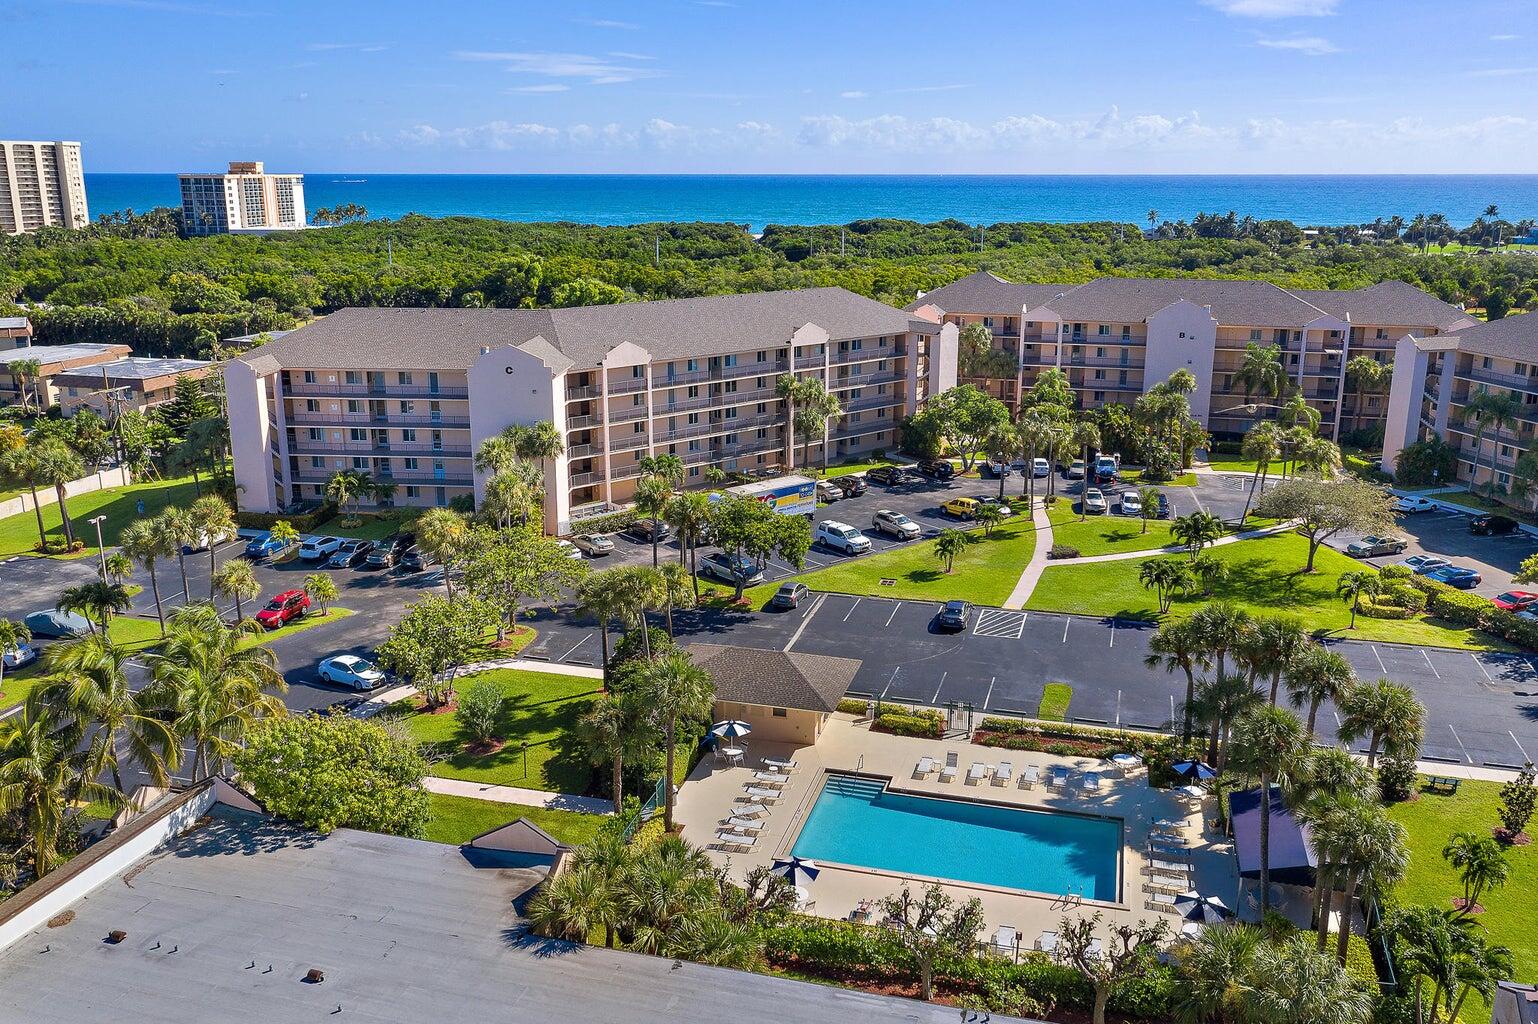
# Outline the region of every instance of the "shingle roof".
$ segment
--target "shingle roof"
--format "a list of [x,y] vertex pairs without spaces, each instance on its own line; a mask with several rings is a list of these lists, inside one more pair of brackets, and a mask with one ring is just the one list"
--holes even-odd
[[1468,327],[1451,332],[1457,339],[1459,350],[1538,363],[1538,312],[1530,312]]
[[846,693],[861,665],[859,660],[770,650],[692,643],[687,649],[696,663],[710,673],[714,681],[717,699],[726,701],[763,706],[832,712]]
[[518,345],[542,336],[578,368],[595,367],[612,347],[627,340],[646,348],[658,360],[734,352],[788,343],[794,331],[813,322],[836,340],[908,332],[913,320],[907,313],[840,288],[829,287],[546,310],[423,308],[352,308],[340,310],[251,353],[274,356],[284,366],[353,365],[382,369],[468,368],[484,346]]
[[1286,328],[1300,327],[1324,314],[1321,309],[1269,282],[1240,280],[1102,278],[1080,286],[1045,304],[1065,321],[1084,322],[1136,323],[1181,300],[1211,307],[1214,318],[1224,324]]
[[1465,311],[1405,282],[1395,280],[1380,282],[1364,289],[1346,290],[1294,290],[1295,294],[1312,304],[1341,319],[1347,319],[1357,325],[1402,326],[1411,327],[1422,326],[1445,330],[1469,319]]
[[904,308],[911,311],[930,303],[950,313],[1016,315],[1024,308],[1034,308],[1066,292],[1075,286],[1055,284],[1018,284],[1007,281],[986,270],[980,270],[957,280],[925,293]]

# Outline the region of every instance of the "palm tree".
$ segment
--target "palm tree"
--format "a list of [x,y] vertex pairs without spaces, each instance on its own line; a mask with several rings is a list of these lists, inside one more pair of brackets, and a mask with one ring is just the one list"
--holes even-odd
[[653,712],[663,724],[665,748],[664,801],[664,829],[670,833],[673,828],[673,806],[675,797],[674,770],[677,720],[680,716],[695,717],[707,715],[713,703],[714,689],[709,673],[694,664],[686,652],[673,649],[646,667],[640,678],[640,689]]
[[968,546],[970,539],[964,531],[953,529],[945,529],[940,532],[936,539],[934,548],[936,556],[944,562],[946,567],[945,571],[949,575],[953,570],[955,558]]
[[282,544],[285,552],[289,551],[294,545],[299,543],[301,539],[299,531],[287,520],[279,520],[274,522],[269,532],[271,539]]
[[649,710],[634,694],[610,694],[595,703],[578,721],[576,731],[579,742],[597,764],[608,763],[612,765],[612,794],[615,815],[623,810],[623,765],[628,758],[644,756],[653,747],[655,734],[646,727]]
[[634,508],[638,514],[651,520],[652,526],[651,536],[652,558],[653,568],[659,565],[659,524],[674,494],[673,486],[666,477],[659,475],[649,475],[641,478],[636,486],[633,500]]
[[171,615],[171,631],[159,650],[147,655],[152,683],[146,689],[146,701],[167,717],[176,735],[192,741],[195,756],[192,781],[197,782],[222,769],[224,762],[244,740],[247,731],[258,719],[283,715],[287,711],[276,694],[288,689],[270,648],[264,645],[242,646],[242,640],[254,626],[227,627],[211,604],[196,603],[183,606]]
[[626,617],[629,599],[629,583],[623,569],[615,568],[591,573],[582,580],[577,589],[579,613],[594,616],[600,628],[603,681],[604,690],[608,690],[609,644],[609,628],[614,619]]
[[131,606],[131,599],[123,585],[109,584],[98,580],[68,588],[62,592],[56,606],[59,611],[80,613],[86,617],[94,633],[95,623],[99,622],[103,637],[108,633],[111,614],[127,611]]
[[1293,712],[1272,705],[1248,709],[1235,720],[1231,745],[1232,763],[1241,770],[1259,776],[1262,810],[1260,817],[1260,882],[1262,919],[1269,910],[1270,855],[1270,815],[1268,809],[1272,784],[1280,784],[1284,791],[1291,787],[1295,775],[1305,766],[1308,746],[1301,726]]
[[813,377],[803,381],[799,398],[801,408],[799,413],[815,424],[816,434],[821,440],[822,454],[822,472],[825,477],[828,473],[831,446],[830,437],[832,422],[843,415],[842,407],[837,397],[828,391],[822,379]]
[[627,630],[635,628],[640,630],[644,657],[647,662],[653,661],[647,613],[663,607],[666,599],[665,582],[659,569],[644,566],[624,566],[614,570],[619,581],[618,588],[620,596],[619,615]]
[[0,618],[0,682],[3,682],[4,663],[3,655],[19,650],[21,645],[31,640],[32,636],[30,629],[23,622],[4,618]]
[[1274,345],[1248,342],[1239,368],[1234,375],[1234,381],[1241,387],[1247,403],[1254,395],[1264,398],[1280,396],[1287,387],[1288,379],[1282,364],[1280,349]]
[[1171,537],[1187,548],[1190,558],[1194,561],[1204,547],[1215,542],[1227,533],[1221,519],[1211,513],[1202,510],[1178,517],[1171,523],[1170,530]]
[[214,598],[213,575],[217,572],[216,539],[235,534],[235,524],[231,508],[223,499],[215,495],[208,495],[195,500],[189,508],[189,514],[202,538],[207,540],[211,574],[209,596],[210,601]]
[[1071,434],[1071,443],[1080,448],[1085,466],[1086,479],[1081,487],[1080,522],[1084,521],[1087,516],[1083,495],[1087,491],[1091,469],[1090,464],[1090,451],[1099,447],[1101,439],[1098,427],[1092,422],[1085,420],[1074,425]]
[[304,589],[313,601],[319,605],[319,614],[322,618],[328,614],[329,606],[339,595],[338,588],[330,575],[325,573],[313,573],[306,576],[304,582]]
[[126,795],[118,751],[125,745],[133,761],[159,786],[167,785],[168,770],[175,770],[179,754],[175,735],[144,698],[143,691],[135,692],[124,669],[130,654],[99,635],[48,648],[45,660],[46,669],[53,678],[38,696],[59,722],[66,723],[81,736],[92,735],[92,774],[109,768],[116,791]]
[[242,601],[260,596],[261,586],[255,575],[250,563],[242,559],[231,559],[218,569],[211,578],[214,591],[223,596],[233,599],[235,606],[235,622],[238,623],[244,619]]
[[1384,888],[1402,876],[1408,864],[1407,839],[1403,826],[1389,818],[1384,808],[1372,799],[1345,797],[1333,802],[1312,820],[1311,835],[1320,863],[1329,865],[1330,882],[1322,886],[1323,903],[1318,919],[1318,949],[1325,950],[1333,891],[1339,887],[1342,898],[1338,919],[1341,927],[1338,934],[1337,959],[1344,966],[1351,931],[1352,903],[1360,886],[1368,880]]
[[[788,372],[777,378],[775,386],[776,395],[785,404],[786,416],[783,430],[786,441],[786,462],[787,473],[795,470],[795,450],[794,437],[797,412],[796,407],[802,388],[802,381],[792,373]],[[792,353],[792,364],[795,357]]]
[[1151,669],[1162,667],[1170,673],[1178,669],[1184,673],[1187,682],[1182,733],[1182,743],[1188,743],[1191,739],[1193,724],[1192,710],[1195,699],[1196,681],[1195,674],[1197,667],[1206,667],[1204,639],[1191,619],[1163,623],[1149,639],[1149,654],[1144,657],[1144,665]]
[[1351,606],[1351,619],[1349,628],[1354,630],[1362,598],[1375,599],[1381,592],[1381,577],[1376,571],[1364,570],[1344,572],[1338,579],[1336,593]]
[[49,439],[34,447],[30,470],[41,484],[54,487],[67,543],[72,549],[75,542],[72,520],[68,510],[66,485],[84,475],[84,467],[80,457],[62,441]]
[[1338,653],[1316,644],[1308,646],[1288,667],[1286,673],[1289,699],[1295,708],[1308,707],[1306,728],[1311,741],[1316,735],[1316,725],[1319,708],[1327,699],[1338,704],[1356,682],[1354,672],[1349,662]]
[[452,564],[464,549],[469,537],[469,528],[463,516],[448,508],[433,508],[424,513],[416,520],[415,531],[418,545],[440,564],[444,566],[444,580],[450,597],[454,597],[454,574],[451,570]]
[[1240,646],[1253,626],[1249,613],[1229,603],[1220,601],[1207,604],[1192,615],[1191,622],[1201,639],[1208,656],[1214,665],[1218,676],[1226,675],[1226,658],[1228,653]]
[[325,489],[325,499],[344,512],[365,494],[369,481],[368,476],[357,470],[349,469],[336,473],[327,483]]
[[1485,891],[1500,887],[1509,879],[1510,869],[1503,847],[1497,840],[1488,836],[1482,837],[1468,831],[1460,831],[1453,834],[1444,846],[1442,854],[1449,864],[1460,872],[1460,879],[1464,887],[1464,896],[1458,910],[1460,917],[1475,913],[1479,898]]
[[39,551],[47,550],[47,537],[38,496],[38,487],[47,485],[33,447],[25,445],[5,453],[0,459],[0,470],[7,476],[27,486],[30,492],[39,535]]
[[1194,714],[1209,723],[1208,761],[1221,770],[1226,764],[1232,745],[1229,738],[1234,722],[1246,711],[1262,703],[1261,697],[1244,677],[1237,675],[1217,675],[1200,683],[1196,692]]
[[[1396,951],[1396,966],[1402,978],[1412,979],[1412,1002],[1416,1024],[1437,1024],[1441,1021],[1457,1022],[1468,995],[1477,991],[1487,1003],[1493,999],[1498,981],[1512,977],[1516,968],[1509,948],[1490,944],[1472,928],[1467,918],[1427,906],[1409,906],[1397,910],[1385,921],[1385,930]],[[1428,981],[1431,987],[1428,999],[1425,990]]]
[[1002,509],[998,504],[980,504],[976,509],[974,518],[983,529],[984,537],[990,537],[992,529],[1000,523],[1004,517]]
[[30,855],[36,877],[46,876],[60,858],[58,844],[71,806],[78,801],[100,800],[116,807],[121,801],[120,794],[93,779],[88,769],[90,750],[79,745],[74,731],[63,727],[41,701],[29,698],[19,712],[0,721],[0,814],[18,815],[26,841],[22,849]]
[[1016,449],[1021,456],[1025,467],[1022,476],[1022,494],[1028,497],[1028,513],[1035,508],[1034,491],[1034,459],[1049,448],[1051,441],[1049,424],[1033,418],[1023,417],[1015,426],[1016,440]]
[[174,552],[177,558],[183,589],[182,593],[185,601],[192,601],[185,562],[186,548],[198,541],[198,529],[188,509],[173,507],[166,509],[157,517],[151,521],[159,540],[166,550]]
[[517,459],[508,469],[498,472],[486,482],[481,510],[493,519],[501,529],[508,529],[515,519],[521,524],[527,525],[531,509],[541,503],[544,490],[544,479],[539,467]]
[[120,551],[106,556],[104,560],[104,582],[123,584],[133,571],[134,563],[132,559],[124,553]]
[[1159,216],[1159,211],[1151,207],[1146,213],[1145,217],[1151,229],[1155,228],[1157,224]]
[[1244,660],[1249,671],[1252,683],[1255,677],[1266,674],[1270,679],[1269,704],[1276,704],[1282,676],[1288,668],[1313,642],[1302,621],[1296,618],[1268,616],[1256,619],[1252,628],[1243,645]]
[[1360,683],[1352,688],[1341,703],[1342,718],[1338,733],[1343,742],[1352,743],[1364,737],[1369,738],[1368,765],[1374,766],[1380,749],[1392,755],[1411,755],[1417,751],[1424,734],[1425,709],[1412,690],[1383,678],[1371,683]]
[[1163,493],[1159,488],[1151,486],[1143,486],[1138,489],[1140,508],[1141,528],[1140,533],[1146,535],[1150,521],[1158,516],[1158,501]]
[[675,607],[691,607],[694,603],[695,597],[690,573],[680,564],[670,562],[659,567],[661,578],[661,593],[664,601],[667,628],[670,639],[675,637],[673,614]]
[[612,936],[615,927],[622,919],[617,896],[600,870],[589,866],[581,866],[549,879],[528,903],[527,912],[531,924],[536,933],[573,942],[584,942],[594,928],[603,927]]
[[1166,558],[1155,558],[1140,562],[1138,580],[1143,587],[1156,593],[1159,615],[1169,614],[1174,599],[1179,592],[1189,589],[1195,578],[1194,574],[1189,564]]
[[1493,496],[1496,476],[1494,469],[1495,454],[1499,447],[1499,438],[1501,431],[1514,429],[1519,414],[1522,410],[1521,403],[1508,392],[1492,392],[1481,387],[1465,409],[1466,415],[1476,418],[1474,474],[1475,480],[1470,480],[1471,484],[1475,484],[1482,457],[1482,442],[1486,428],[1494,427],[1495,439],[1492,445],[1491,472],[1486,491],[1487,497]]
[[36,409],[40,411],[41,402],[37,400],[35,388],[28,388],[27,384],[42,377],[42,361],[36,357],[10,361],[6,368],[15,381],[20,406],[23,413]]
[[1253,977],[1256,953],[1264,941],[1263,933],[1257,927],[1236,923],[1203,929],[1193,940],[1177,944],[1173,949],[1180,968],[1180,984],[1175,987],[1177,1018],[1185,1024],[1214,1020],[1244,1021],[1247,981]]
[[1252,978],[1245,993],[1243,1019],[1260,1024],[1366,1024],[1373,1019],[1375,995],[1332,960],[1311,947],[1306,936],[1296,933],[1260,945],[1257,950]]
[[699,491],[679,493],[669,502],[664,520],[677,532],[680,548],[680,564],[687,562],[692,582],[695,600],[699,599],[699,588],[696,557],[697,546],[710,524],[712,505],[708,495]]
[[1322,418],[1321,413],[1309,405],[1301,392],[1294,392],[1282,404],[1277,414],[1277,422],[1288,427],[1300,427],[1311,433],[1317,431]]

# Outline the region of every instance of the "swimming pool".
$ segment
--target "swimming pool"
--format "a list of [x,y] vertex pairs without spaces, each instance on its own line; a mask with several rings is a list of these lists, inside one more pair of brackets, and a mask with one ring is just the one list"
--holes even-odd
[[795,856],[901,874],[913,874],[1056,895],[1073,892],[1087,899],[1116,902],[1123,827],[1119,820],[888,792],[882,780],[830,774],[792,848]]

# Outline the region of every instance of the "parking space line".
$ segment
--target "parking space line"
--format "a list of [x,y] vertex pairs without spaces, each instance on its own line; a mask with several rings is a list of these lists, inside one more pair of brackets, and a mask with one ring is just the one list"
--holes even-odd
[[1117,620],[1113,617],[1111,621],[1110,640],[1109,647],[1114,649],[1114,643],[1116,628],[1116,624]]
[[1532,759],[1518,739],[1515,737],[1514,732],[1508,730],[1508,734],[1516,745],[1523,756],[1525,762],[1530,762]]
[[901,666],[897,666],[893,671],[886,685],[881,692],[880,699],[884,699],[891,686],[900,670]]
[[1439,681],[1441,678],[1440,673],[1432,662],[1424,648],[1420,650],[1428,666]]
[[857,597],[853,605],[852,604],[844,617],[843,621],[847,622],[855,609],[858,607],[862,599]]
[[885,628],[890,626],[898,611],[902,607],[903,601],[897,601],[888,619],[884,625]]
[[1115,718],[1115,723],[1118,728],[1120,727],[1121,709],[1122,695],[1122,691],[1119,687],[1117,694],[1117,700]]
[[1062,640],[1062,643],[1066,644],[1071,619],[1065,617],[1064,624],[1064,628]]
[[1476,655],[1470,653],[1469,655],[1474,662],[1478,666],[1488,682],[1493,686],[1495,681],[1483,664]]
[[931,704],[938,705],[938,699],[946,677],[949,671],[944,671],[939,684],[932,699]]
[[1380,670],[1386,675],[1387,671],[1386,667],[1377,649],[1376,645],[1369,645],[1374,654],[1380,666]]
[[592,639],[593,634],[589,633],[583,637],[580,641],[558,659],[557,660],[562,661],[566,660],[589,640]]
[[1448,727],[1462,750],[1468,763],[1473,764],[1474,760],[1467,750],[1451,723],[1448,723]]
[[989,703],[996,679],[996,677],[990,677],[990,683],[981,708],[986,712]]
[[798,627],[789,640],[781,650],[788,653],[805,630],[828,596],[824,594],[819,596],[807,611]]

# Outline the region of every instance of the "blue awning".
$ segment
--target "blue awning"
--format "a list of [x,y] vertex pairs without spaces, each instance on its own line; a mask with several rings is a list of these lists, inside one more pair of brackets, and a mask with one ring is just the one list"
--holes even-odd
[[[1284,803],[1279,790],[1273,786],[1268,803],[1270,881],[1287,884],[1310,885],[1314,883],[1317,863],[1309,839],[1307,826],[1300,824]],[[1229,796],[1229,808],[1239,874],[1243,878],[1259,878],[1261,865],[1260,846],[1261,812],[1261,793],[1259,789],[1232,792]]]

